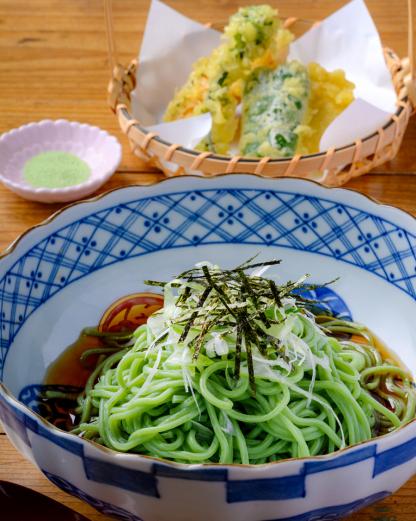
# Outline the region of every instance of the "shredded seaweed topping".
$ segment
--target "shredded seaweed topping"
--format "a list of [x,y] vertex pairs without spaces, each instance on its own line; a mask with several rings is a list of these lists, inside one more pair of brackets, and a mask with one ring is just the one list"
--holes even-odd
[[[171,282],[145,281],[147,285],[178,289],[178,294],[175,298],[176,311],[171,323],[180,327],[181,332],[179,342],[185,343],[192,349],[194,362],[200,357],[201,348],[212,336],[213,331],[218,335],[232,329],[236,336],[234,367],[234,378],[239,379],[243,351],[246,360],[251,390],[255,393],[255,383],[253,359],[253,349],[257,348],[263,356],[273,359],[277,356],[284,358],[285,354],[278,339],[267,332],[275,324],[280,324],[284,318],[275,314],[276,306],[280,308],[283,302],[293,302],[293,309],[306,308],[314,302],[304,298],[301,293],[307,274],[297,281],[279,285],[271,279],[267,279],[263,275],[268,268],[278,265],[282,261],[274,259],[266,262],[253,263],[253,258],[233,269],[223,269],[206,262],[199,264],[195,267],[182,273]],[[162,343],[164,339],[160,338],[155,341],[155,346]]]

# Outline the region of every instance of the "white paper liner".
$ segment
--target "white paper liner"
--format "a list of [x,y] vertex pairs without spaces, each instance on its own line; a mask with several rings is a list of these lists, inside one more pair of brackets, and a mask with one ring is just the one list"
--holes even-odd
[[[328,70],[343,69],[348,79],[355,84],[355,101],[329,125],[321,139],[320,150],[347,145],[370,134],[386,123],[396,108],[396,95],[390,74],[385,61],[379,34],[363,0],[353,0],[292,43],[288,59],[296,59],[307,65],[311,61],[317,62]],[[162,123],[162,116],[175,91],[185,83],[195,61],[202,56],[208,55],[220,42],[220,33],[184,16],[158,0],[152,0],[138,62],[137,83],[131,97],[133,115],[150,131],[155,132],[166,141],[193,148],[211,129],[211,117],[206,114],[168,123]]]

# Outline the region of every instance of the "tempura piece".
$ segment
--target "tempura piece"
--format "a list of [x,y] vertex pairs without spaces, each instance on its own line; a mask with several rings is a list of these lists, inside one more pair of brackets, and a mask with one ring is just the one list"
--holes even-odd
[[237,106],[240,102],[246,78],[253,69],[260,66],[274,68],[285,59],[288,46],[293,38],[292,33],[282,27],[277,10],[267,5],[243,7],[231,17],[228,26],[224,29],[224,42],[207,57],[203,57],[197,61],[187,82],[176,94],[166,110],[164,121],[171,121],[207,112],[211,113],[213,122],[211,133],[198,148],[211,150],[220,153],[227,153],[230,144],[234,138],[238,127]]
[[354,84],[346,80],[344,71],[338,70],[329,72],[316,63],[310,63],[307,68],[298,62],[294,61],[280,66],[274,71],[268,69],[255,70],[247,82],[243,100],[243,111],[240,144],[240,151],[246,157],[269,157],[273,158],[290,157],[296,154],[310,154],[318,152],[321,137],[328,126],[353,100]]
[[272,70],[262,68],[254,71],[247,82],[243,100],[243,109],[240,145],[240,151],[244,156],[259,157],[292,157],[295,153],[298,141],[297,129],[302,122],[307,108],[310,88],[308,73],[306,67],[296,60]]
[[309,63],[308,68],[311,91],[308,105],[302,125],[298,129],[299,138],[296,152],[300,154],[310,154],[319,152],[319,147],[321,138],[326,129],[335,118],[344,110],[345,110],[354,99],[354,91],[355,85],[346,79],[345,72],[339,69],[329,72],[317,63]]

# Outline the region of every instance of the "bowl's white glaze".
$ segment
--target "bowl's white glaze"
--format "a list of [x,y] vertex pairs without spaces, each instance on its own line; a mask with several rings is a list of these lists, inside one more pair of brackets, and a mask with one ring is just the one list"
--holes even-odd
[[284,263],[272,272],[283,280],[311,272],[313,282],[324,282],[340,276],[333,289],[342,299],[353,318],[370,326],[416,374],[416,220],[398,209],[380,205],[357,193],[343,189],[326,189],[314,183],[295,179],[267,180],[253,176],[231,175],[213,179],[179,178],[152,186],[122,188],[90,202],[75,204],[23,236],[0,261],[1,346],[0,368],[3,384],[0,388],[0,416],[13,443],[57,485],[103,511],[129,520],[162,521],[214,521],[265,521],[269,520],[312,521],[336,519],[392,493],[416,471],[416,421],[392,434],[325,457],[292,460],[260,466],[180,465],[129,454],[118,454],[53,428],[29,408],[36,406],[36,391],[50,362],[75,339],[84,326],[96,324],[104,309],[120,296],[145,290],[144,278],[167,279],[199,260],[210,260],[225,266],[235,265],[259,252],[259,259],[282,258]]
[[[27,124],[3,134],[0,138],[0,156],[2,160],[0,168],[0,181],[11,190],[26,199],[47,203],[64,202],[74,201],[92,194],[112,176],[121,161],[121,146],[117,139],[98,127],[60,119],[61,120],[44,120],[34,123]],[[80,184],[63,188],[36,188],[26,183],[23,177],[23,169],[26,161],[40,153],[49,151],[58,151],[70,153],[78,157],[87,163],[91,172],[90,177],[84,182]]]

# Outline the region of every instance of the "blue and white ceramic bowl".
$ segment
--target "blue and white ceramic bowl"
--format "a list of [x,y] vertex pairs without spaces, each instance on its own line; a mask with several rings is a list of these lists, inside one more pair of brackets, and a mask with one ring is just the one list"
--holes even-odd
[[218,465],[182,465],[134,455],[116,453],[56,429],[30,409],[36,406],[36,392],[48,365],[72,342],[84,326],[96,324],[104,309],[122,295],[145,290],[143,279],[165,279],[204,259],[229,267],[259,253],[260,258],[280,257],[284,261],[276,273],[284,280],[310,272],[317,283],[341,277],[327,296],[328,305],[368,325],[386,342],[416,375],[416,220],[402,211],[376,203],[353,191],[323,188],[313,183],[294,179],[266,180],[252,176],[236,175],[212,179],[178,178],[154,186],[122,188],[92,201],[73,205],[30,231],[13,244],[0,261],[1,338],[0,351],[0,417],[13,444],[60,488],[85,500],[99,510],[125,520],[166,521],[269,521],[273,520],[312,521],[337,519],[388,495],[405,483],[416,472],[416,421],[394,433],[328,456],[286,461],[258,466]]

